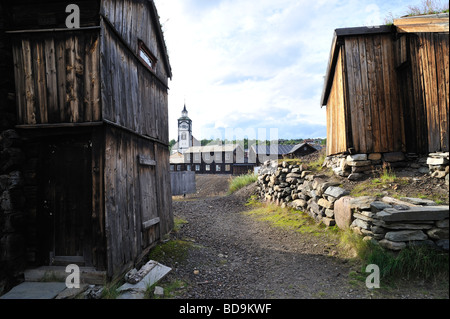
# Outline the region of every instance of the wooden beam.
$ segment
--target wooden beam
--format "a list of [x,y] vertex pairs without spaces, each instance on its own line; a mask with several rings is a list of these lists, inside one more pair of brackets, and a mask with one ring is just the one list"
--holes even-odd
[[146,230],[155,225],[160,223],[160,218],[159,217],[143,222],[142,225],[143,229]]
[[151,159],[150,157],[142,155],[138,155],[139,164],[141,165],[148,166],[156,166],[156,161]]

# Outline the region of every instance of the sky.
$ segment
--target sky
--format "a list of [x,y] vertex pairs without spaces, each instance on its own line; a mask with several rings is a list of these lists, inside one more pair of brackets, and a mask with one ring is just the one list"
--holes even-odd
[[381,25],[389,15],[397,17],[405,15],[409,5],[419,5],[422,1],[399,1],[275,0],[155,0],[167,47],[173,75],[169,83],[169,138],[177,140],[177,122],[185,103],[193,124],[193,135],[198,139],[248,138],[271,139],[326,138],[326,110],[320,103],[334,30],[338,28]]

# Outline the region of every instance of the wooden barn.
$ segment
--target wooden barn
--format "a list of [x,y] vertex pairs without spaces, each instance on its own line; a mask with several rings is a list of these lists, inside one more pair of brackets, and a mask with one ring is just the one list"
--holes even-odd
[[398,152],[422,154],[440,151],[448,151],[449,81],[449,13],[436,15],[409,17],[395,20],[392,26],[365,27],[336,29],[334,35],[321,103],[327,107],[327,155],[332,155],[349,152],[362,153],[377,153]]
[[[161,237],[170,231],[173,225],[169,164],[168,113],[168,80],[171,76],[171,68],[157,12],[153,0],[85,0],[75,1],[53,0],[33,1],[18,0],[7,3],[9,34],[12,42],[15,72],[16,96],[18,128],[25,139],[27,160],[24,168],[26,197],[26,250],[29,266],[68,264],[73,263],[92,267],[105,272],[109,278],[114,278],[136,264]],[[68,29],[66,25],[66,6],[77,3],[80,11],[80,28]]]

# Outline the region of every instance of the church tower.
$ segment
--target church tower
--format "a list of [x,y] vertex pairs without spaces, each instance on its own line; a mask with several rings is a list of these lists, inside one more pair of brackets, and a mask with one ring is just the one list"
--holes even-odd
[[193,142],[192,133],[192,121],[188,116],[188,112],[186,109],[186,105],[184,105],[184,108],[182,112],[182,116],[178,119],[178,152],[183,153],[190,147],[191,147]]

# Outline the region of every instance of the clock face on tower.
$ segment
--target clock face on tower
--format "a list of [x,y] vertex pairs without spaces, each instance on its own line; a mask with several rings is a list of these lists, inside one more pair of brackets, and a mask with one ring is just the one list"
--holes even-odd
[[181,130],[182,129],[186,129],[185,130],[189,129],[189,128],[188,124],[184,123],[180,125]]

